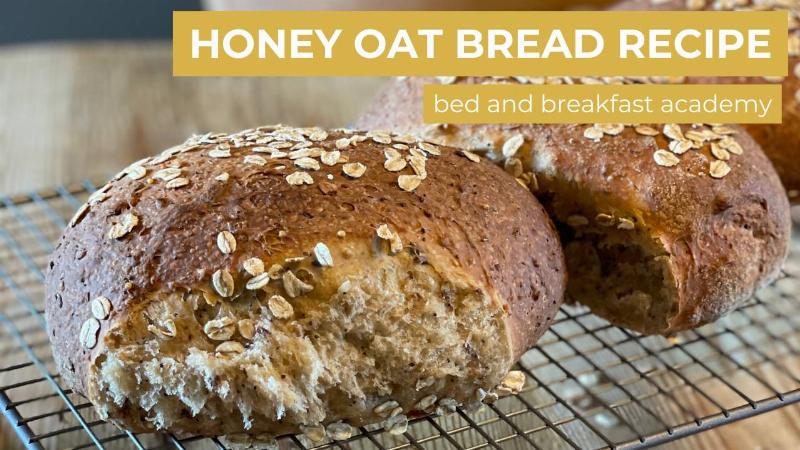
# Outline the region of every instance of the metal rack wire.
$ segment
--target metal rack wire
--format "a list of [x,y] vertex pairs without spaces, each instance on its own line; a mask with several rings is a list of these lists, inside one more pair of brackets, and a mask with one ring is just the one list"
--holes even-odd
[[[800,233],[795,230],[791,256],[782,278],[772,286],[759,292],[755,299],[715,324],[681,334],[677,338],[645,337],[612,326],[580,307],[563,307],[554,326],[518,364],[529,378],[524,391],[472,412],[459,410],[450,416],[417,418],[403,435],[393,436],[375,427],[366,427],[345,442],[327,442],[314,447],[302,436],[280,438],[280,448],[402,449],[627,448],[651,447],[800,401],[800,293]],[[99,419],[90,404],[82,397],[61,386],[50,352],[43,314],[43,269],[55,241],[71,214],[96,187],[88,179],[81,184],[13,197],[0,197],[0,406],[8,422],[0,425],[1,433],[17,432],[21,447],[37,448],[226,448],[220,440],[166,435],[125,433]]]

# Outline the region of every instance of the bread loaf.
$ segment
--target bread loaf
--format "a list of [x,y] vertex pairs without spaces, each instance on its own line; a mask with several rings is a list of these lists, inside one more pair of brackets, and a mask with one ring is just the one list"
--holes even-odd
[[[751,297],[756,289],[775,278],[787,253],[790,228],[789,205],[777,175],[758,145],[740,127],[659,125],[424,125],[422,121],[422,85],[432,79],[411,78],[392,82],[377,96],[357,124],[414,133],[443,144],[460,146],[485,153],[534,191],[559,227],[565,249],[569,279],[567,287],[568,299],[587,304],[595,313],[616,324],[647,334],[670,334],[710,322]],[[460,83],[486,83],[491,79],[461,79]],[[540,80],[493,80],[497,82],[544,82]]]
[[770,0],[755,2],[748,0],[727,1],[711,0],[626,0],[613,5],[612,9],[621,10],[735,10],[739,11],[773,9],[789,10],[788,76],[776,79],[769,77],[684,77],[677,81],[694,84],[760,84],[776,82],[782,82],[782,124],[745,124],[745,128],[760,145],[772,162],[784,185],[792,203],[800,203],[800,145],[800,59],[800,37],[797,33],[800,28],[800,7],[797,2],[774,1]]
[[508,371],[517,358],[537,340],[553,319],[563,297],[565,269],[557,234],[542,207],[510,176],[474,155],[395,134],[276,127],[248,130],[233,135],[207,134],[131,165],[93,195],[73,219],[52,255],[46,282],[46,317],[58,368],[66,385],[88,397],[102,416],[131,431],[167,430],[173,433],[263,438],[303,431],[315,438],[345,439],[352,427],[382,421],[393,432],[403,431],[408,417],[489,397],[498,385],[501,391],[517,390],[525,377]]

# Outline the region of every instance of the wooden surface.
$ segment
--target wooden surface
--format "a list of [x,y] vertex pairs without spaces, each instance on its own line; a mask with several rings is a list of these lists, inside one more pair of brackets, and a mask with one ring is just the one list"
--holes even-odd
[[[346,126],[383,81],[370,78],[282,78],[174,79],[171,75],[170,43],[155,42],[142,44],[96,44],[35,46],[0,48],[0,193],[21,192],[92,176],[111,174],[126,164],[179,142],[192,133],[209,130],[231,131],[263,124],[280,122],[301,125]],[[666,447],[671,448],[790,449],[800,447],[800,407],[790,407],[694,436]],[[4,420],[0,420],[0,449],[15,449],[21,447]],[[688,408],[697,402],[697,398],[682,397]],[[0,368],[7,365],[0,354]],[[672,414],[667,406],[663,414]]]

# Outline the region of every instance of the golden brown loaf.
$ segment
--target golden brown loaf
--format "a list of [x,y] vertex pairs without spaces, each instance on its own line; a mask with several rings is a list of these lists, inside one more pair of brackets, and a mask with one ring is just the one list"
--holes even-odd
[[233,135],[207,134],[132,165],[92,196],[74,218],[53,253],[47,278],[47,318],[56,361],[66,384],[89,398],[104,417],[131,431],[165,429],[175,433],[258,437],[304,431],[314,439],[347,437],[350,427],[380,421],[392,432],[403,432],[409,416],[488,398],[500,392],[518,389],[525,377],[508,369],[545,331],[562,301],[565,279],[563,256],[554,227],[537,201],[503,171],[469,153],[390,134],[262,126]]
[[781,124],[745,124],[745,128],[760,145],[772,162],[784,185],[792,203],[800,203],[800,77],[800,20],[800,6],[796,1],[768,0],[756,2],[749,0],[659,0],[625,0],[613,6],[613,9],[624,10],[704,10],[756,10],[771,9],[790,10],[788,46],[789,52],[787,77],[777,79],[761,77],[687,77],[679,81],[695,84],[752,84],[782,82],[782,97],[783,119]]
[[[569,278],[567,289],[569,299],[581,302],[612,322],[648,334],[667,334],[709,323],[750,297],[757,288],[775,278],[787,253],[790,228],[789,205],[777,175],[759,147],[741,128],[667,125],[638,126],[608,125],[422,125],[422,85],[436,80],[411,78],[394,81],[379,94],[357,124],[419,134],[440,143],[482,151],[531,188],[557,223],[565,249]],[[554,82],[558,81],[519,78],[515,80],[461,79],[457,82]]]

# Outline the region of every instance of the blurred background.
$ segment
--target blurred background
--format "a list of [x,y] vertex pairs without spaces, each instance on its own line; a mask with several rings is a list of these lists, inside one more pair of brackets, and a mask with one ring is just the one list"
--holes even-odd
[[[0,196],[34,190],[88,178],[106,177],[129,163],[180,142],[193,133],[209,131],[233,131],[269,123],[284,123],[302,126],[347,126],[385,80],[378,78],[172,78],[171,72],[171,10],[176,9],[463,9],[581,9],[602,8],[608,0],[557,1],[553,0],[438,1],[434,0],[395,0],[375,2],[352,0],[267,1],[261,0],[133,0],[4,1],[0,22]],[[670,448],[796,448],[800,410],[794,407],[781,410],[670,444]],[[0,449],[23,448],[4,419],[0,419]],[[0,373],[0,384],[13,383]],[[0,354],[0,367],[7,366]],[[56,448],[71,446],[67,441]]]
[[107,176],[128,163],[183,141],[187,136],[200,131],[232,131],[269,123],[301,125],[346,126],[384,80],[373,78],[173,78],[171,74],[171,10],[218,9],[553,9],[598,7],[607,1],[600,0],[559,1],[549,0],[446,1],[442,0],[320,0],[292,1],[240,0],[134,0],[50,0],[4,2],[0,19],[0,148],[0,194],[16,193],[95,176]]

